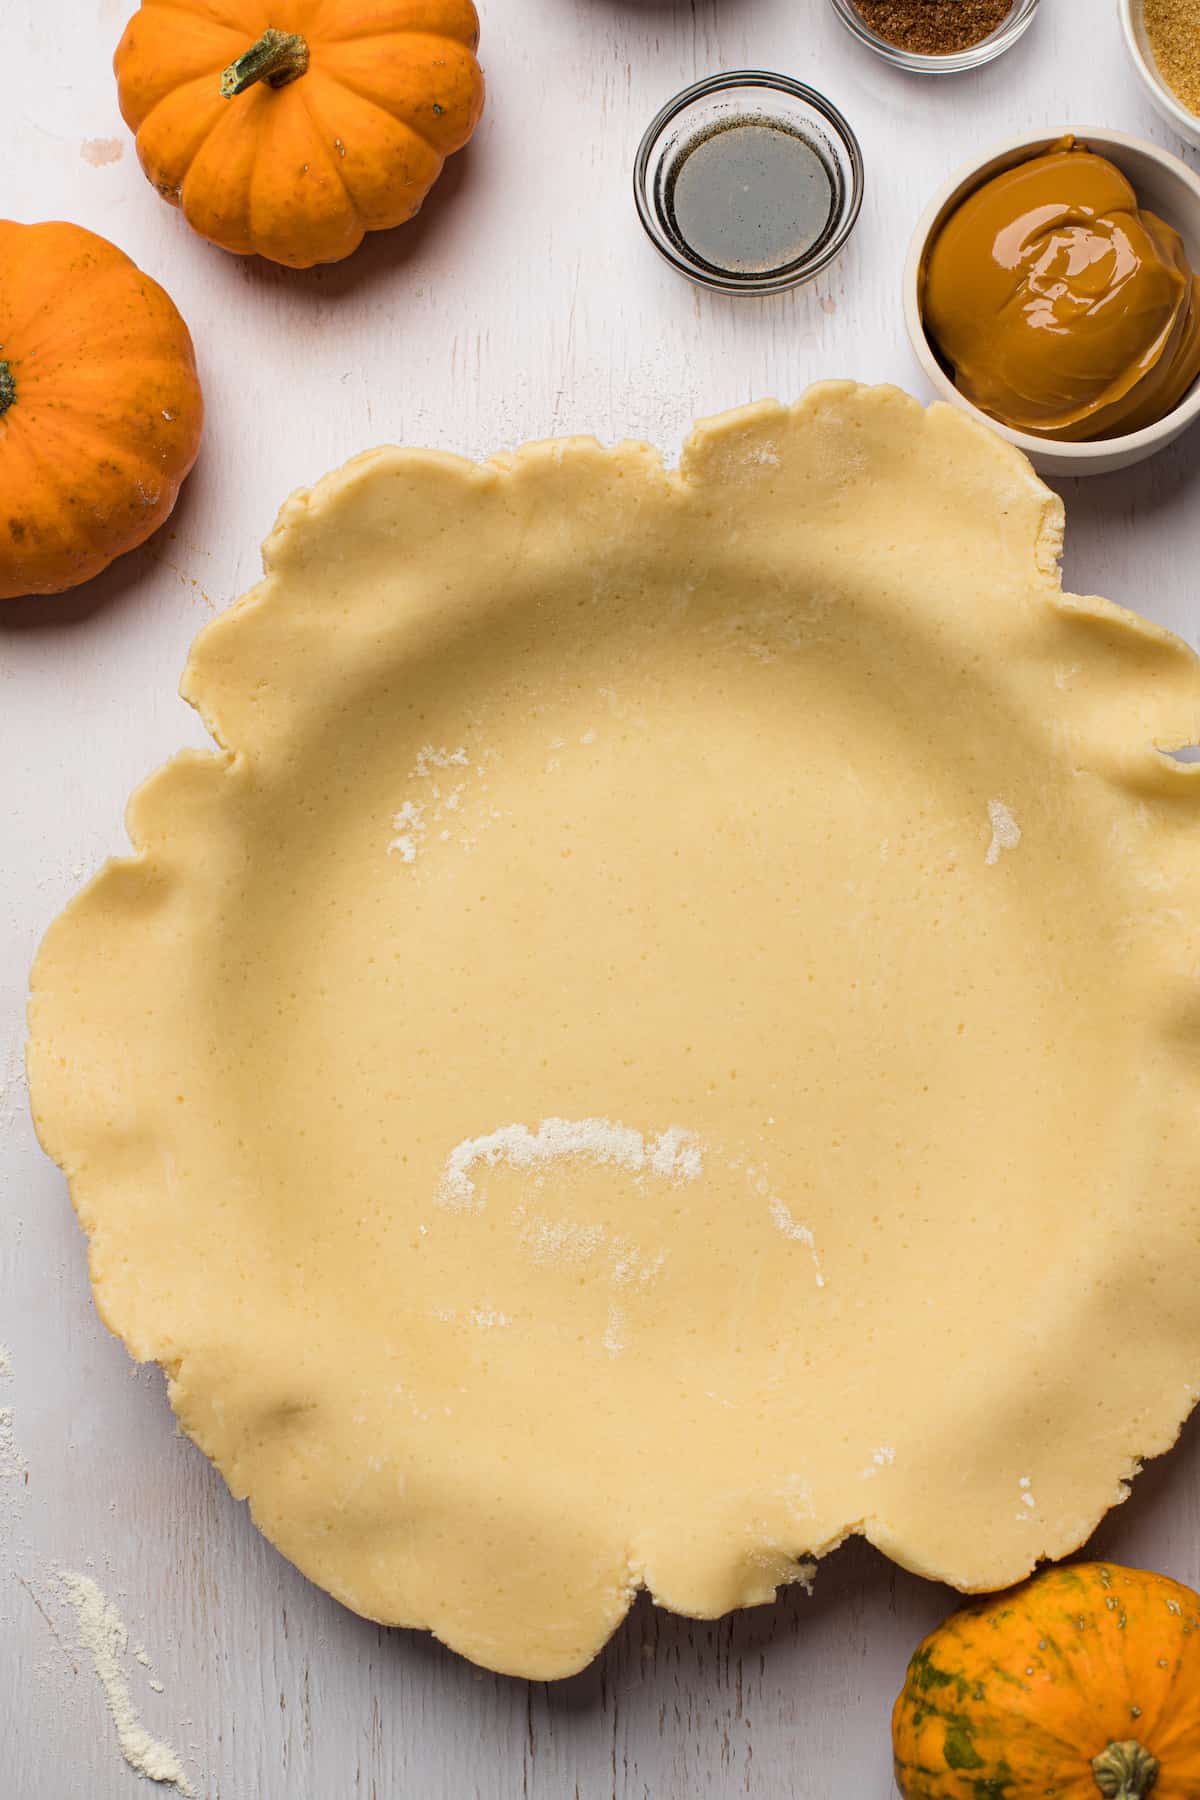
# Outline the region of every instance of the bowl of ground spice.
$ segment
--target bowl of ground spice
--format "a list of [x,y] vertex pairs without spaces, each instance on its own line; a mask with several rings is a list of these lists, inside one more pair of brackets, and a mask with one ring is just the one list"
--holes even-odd
[[907,72],[946,74],[976,69],[1011,48],[1032,24],[1040,0],[831,0],[835,11],[850,33],[893,66]]
[[1189,143],[1200,148],[1200,0],[1119,0],[1126,42],[1135,68],[1155,109]]

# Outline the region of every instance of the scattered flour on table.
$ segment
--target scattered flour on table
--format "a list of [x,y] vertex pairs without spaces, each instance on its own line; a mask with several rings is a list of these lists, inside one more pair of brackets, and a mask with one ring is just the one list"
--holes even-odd
[[471,1171],[502,1164],[519,1171],[538,1169],[566,1159],[579,1158],[595,1164],[616,1167],[638,1176],[648,1173],[670,1181],[695,1180],[703,1170],[703,1154],[695,1135],[675,1126],[649,1139],[635,1129],[604,1118],[569,1119],[548,1118],[534,1131],[518,1122],[463,1141],[447,1157],[436,1195],[439,1204],[458,1209],[475,1209],[484,1205]]
[[[14,1371],[11,1353],[0,1345],[0,1575],[22,1581],[18,1562],[28,1551],[28,1541],[22,1537],[22,1528],[28,1521],[30,1495],[30,1474],[28,1461],[18,1441],[14,1409],[8,1402],[10,1384]],[[0,1588],[0,1609],[4,1601],[4,1590]],[[0,1634],[6,1626],[0,1622]]]
[[14,1049],[6,1054],[0,1064],[0,1129],[10,1129],[27,1110],[26,1092],[27,1084],[23,1049]]
[[13,1408],[0,1406],[0,1481],[23,1481],[27,1466],[26,1459],[15,1443]]
[[28,1497],[28,1463],[16,1440],[13,1408],[0,1405],[0,1540],[7,1540],[6,1551],[15,1539]]
[[[0,1406],[0,1526],[14,1524],[21,1501],[25,1496],[28,1467],[27,1460],[17,1445],[14,1429],[14,1412],[9,1405]],[[11,1380],[13,1370],[11,1356],[6,1347],[0,1346],[0,1379]]]
[[180,1794],[195,1800],[195,1792],[176,1753],[170,1746],[152,1737],[139,1722],[121,1660],[129,1649],[128,1631],[119,1613],[90,1576],[62,1569],[56,1571],[55,1586],[76,1614],[78,1647],[90,1655],[110,1712],[123,1758],[136,1773],[156,1782],[174,1786]]
[[1008,807],[997,798],[988,801],[988,815],[991,828],[991,840],[985,857],[986,865],[993,866],[998,863],[1002,851],[1015,849],[1021,842],[1022,832]]

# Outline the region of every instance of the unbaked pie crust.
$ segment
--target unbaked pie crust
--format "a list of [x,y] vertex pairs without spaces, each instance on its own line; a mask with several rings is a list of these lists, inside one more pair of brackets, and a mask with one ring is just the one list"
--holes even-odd
[[824,384],[789,409],[764,403],[697,426],[674,473],[644,444],[540,443],[479,466],[442,454],[375,450],[288,501],[265,548],[266,579],[196,642],[183,686],[222,749],[180,755],[139,790],[128,812],[134,855],[110,863],[49,930],[34,971],[29,1064],[37,1125],[88,1231],[95,1302],[134,1357],[166,1366],[177,1416],[283,1553],[348,1606],[379,1621],[427,1628],[479,1664],[552,1678],[588,1663],[644,1585],[664,1607],[706,1618],[761,1601],[855,1531],[907,1567],[969,1590],[996,1589],[1080,1545],[1146,1457],[1172,1444],[1200,1377],[1200,1141],[1197,774],[1162,754],[1198,734],[1199,665],[1180,641],[1104,600],[1063,596],[1057,574],[1063,509],[1018,454],[956,411],[846,384]]

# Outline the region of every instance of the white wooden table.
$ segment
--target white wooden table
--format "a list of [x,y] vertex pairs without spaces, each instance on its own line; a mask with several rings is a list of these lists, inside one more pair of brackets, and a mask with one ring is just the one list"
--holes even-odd
[[[96,1319],[64,1183],[34,1144],[20,1071],[26,974],[40,932],[83,877],[121,844],[126,795],[169,751],[204,736],[174,692],[190,638],[257,576],[259,544],[284,496],[367,445],[392,441],[482,454],[549,434],[643,435],[674,455],[690,419],[835,374],[921,387],[904,339],[897,292],[907,233],[931,189],[979,146],[1015,131],[1113,125],[1180,148],[1147,107],[1123,58],[1113,0],[1051,0],[1019,49],[978,75],[931,82],[897,77],[846,37],[825,0],[519,0],[484,6],[482,51],[490,92],[486,121],[414,226],[371,242],[346,265],[302,275],[232,259],[196,239],[142,178],[118,112],[109,64],[128,0],[3,0],[3,211],[21,219],[68,217],[109,235],[168,287],[192,327],[210,408],[205,449],[173,520],[157,539],[71,598],[0,608],[0,1337],[12,1354],[0,1404],[12,1407],[13,1448],[0,1436],[0,1791],[14,1800],[129,1800],[139,1782],[121,1760],[90,1664],[50,1635],[68,1624],[46,1584],[54,1566],[91,1570],[147,1644],[163,1693],[131,1662],[131,1686],[146,1725],[181,1748],[204,1800],[680,1800],[686,1796],[883,1800],[890,1794],[888,1711],[910,1649],[953,1599],[851,1544],[820,1571],[815,1592],[709,1626],[660,1615],[644,1600],[590,1671],[553,1688],[483,1675],[424,1638],[364,1624],[311,1587],[260,1538],[203,1457],[175,1434],[157,1371],[135,1369]],[[729,301],[693,290],[656,258],[639,231],[630,191],[631,159],[644,124],[671,92],[714,68],[779,68],[826,90],[861,133],[869,177],[863,216],[847,254],[813,286],[772,301]],[[1130,603],[1196,641],[1200,625],[1200,432],[1133,473],[1068,485],[1068,584]],[[1105,1552],[1200,1583],[1200,1430],[1191,1430],[1099,1534]]]

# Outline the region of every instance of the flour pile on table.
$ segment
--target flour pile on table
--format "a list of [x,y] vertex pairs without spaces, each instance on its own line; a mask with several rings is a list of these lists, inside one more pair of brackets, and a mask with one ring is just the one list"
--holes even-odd
[[[174,1786],[181,1795],[195,1800],[195,1792],[174,1749],[151,1736],[142,1725],[133,1703],[122,1660],[129,1650],[129,1631],[117,1610],[90,1576],[62,1569],[56,1571],[55,1588],[76,1613],[79,1648],[90,1655],[111,1715],[123,1757],[133,1770],[152,1781]],[[133,1652],[137,1660],[149,1664],[143,1650]]]

